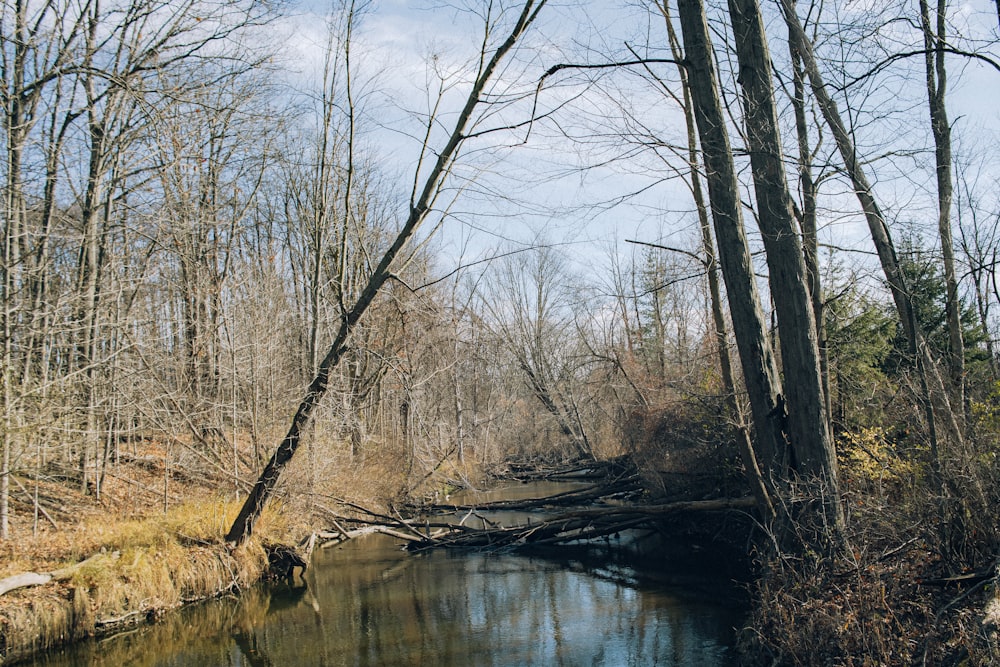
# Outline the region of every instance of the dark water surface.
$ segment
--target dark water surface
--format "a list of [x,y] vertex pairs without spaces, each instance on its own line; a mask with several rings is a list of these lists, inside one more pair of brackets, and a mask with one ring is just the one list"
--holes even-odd
[[662,549],[652,540],[637,540],[608,554],[606,550],[561,550],[551,557],[445,551],[411,554],[401,551],[396,539],[374,535],[316,553],[304,584],[259,586],[241,595],[198,605],[170,615],[157,624],[98,641],[87,642],[36,661],[39,666],[195,665],[204,666],[534,665],[728,665],[734,628],[741,623],[743,610],[737,590],[690,572],[662,568]]

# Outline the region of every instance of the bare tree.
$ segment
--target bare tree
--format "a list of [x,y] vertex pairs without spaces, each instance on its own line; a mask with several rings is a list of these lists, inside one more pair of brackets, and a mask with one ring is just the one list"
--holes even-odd
[[798,181],[801,205],[797,215],[801,229],[805,268],[808,276],[814,317],[816,323],[822,382],[828,416],[832,419],[832,398],[830,393],[829,362],[827,350],[824,297],[820,273],[818,234],[818,213],[819,181],[813,171],[814,149],[811,144],[807,112],[806,84],[800,56],[794,42],[788,41],[788,47],[792,72],[792,90],[790,96],[796,128]]
[[348,338],[392,273],[397,258],[429,215],[443,183],[453,170],[460,149],[465,142],[470,124],[487,88],[502,63],[534,21],[545,4],[545,0],[527,0],[520,8],[505,38],[492,50],[487,46],[495,26],[493,17],[488,15],[482,51],[477,64],[474,82],[445,144],[437,153],[437,157],[423,179],[422,186],[415,187],[406,219],[398,234],[372,271],[356,302],[347,309],[331,345],[292,421],[290,429],[262,472],[227,535],[227,541],[241,543],[250,533],[283,469],[299,447],[303,430],[309,424],[312,414],[329,385],[331,371],[338,365],[347,350]]
[[565,263],[554,248],[544,244],[516,254],[508,255],[486,290],[483,306],[491,315],[490,322],[498,338],[513,357],[532,395],[555,422],[559,431],[579,456],[592,456],[591,443],[581,418],[575,378],[578,361],[574,359],[572,315],[566,297],[570,293]]

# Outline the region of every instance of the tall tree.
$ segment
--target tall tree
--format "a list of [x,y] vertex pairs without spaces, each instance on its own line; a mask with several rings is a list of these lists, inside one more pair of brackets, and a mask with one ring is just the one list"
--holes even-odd
[[[742,218],[739,188],[723,111],[718,92],[718,84],[706,15],[701,0],[680,0],[678,7],[692,99],[704,157],[709,195],[719,254],[740,361],[749,396],[756,435],[757,457],[765,486],[773,495],[775,483],[784,478],[788,455],[785,431],[785,411],[779,374],[769,338]],[[769,514],[769,503],[758,498],[765,516]],[[749,470],[753,461],[745,461]]]
[[793,41],[787,41],[792,71],[792,91],[790,96],[795,122],[798,154],[796,159],[801,206],[798,216],[801,229],[803,250],[817,332],[823,390],[826,398],[827,412],[832,417],[832,398],[830,392],[829,363],[826,337],[824,296],[820,277],[818,233],[818,181],[814,174],[813,165],[814,158],[807,118],[807,99],[805,93],[806,82],[800,55]]
[[932,134],[935,147],[935,170],[937,187],[938,227],[943,260],[946,286],[946,311],[949,336],[949,365],[954,399],[953,409],[964,412],[965,345],[962,334],[961,307],[959,300],[951,217],[953,195],[951,130],[946,106],[947,76],[944,50],[947,44],[947,0],[938,0],[933,24],[928,0],[919,0],[920,21],[925,53],[925,75]]
[[729,0],[729,7],[735,34],[739,71],[744,100],[744,118],[760,227],[769,271],[769,285],[777,316],[791,449],[794,457],[793,470],[808,489],[811,502],[818,502],[824,513],[816,527],[831,526],[833,542],[839,542],[845,529],[837,475],[837,466],[822,380],[816,323],[812,306],[804,255],[785,175],[777,113],[774,103],[770,59],[758,0]]
[[[654,3],[665,24],[672,60],[676,67],[680,85],[678,93],[655,72],[650,64],[659,60],[642,62],[647,74],[665,96],[678,104],[685,114],[686,150],[657,139],[650,129],[639,139],[642,146],[654,145],[665,166],[682,177],[691,193],[694,202],[701,234],[701,251],[699,259],[706,274],[715,345],[726,403],[732,420],[737,430],[738,447],[745,465],[746,477],[757,498],[763,516],[769,521],[772,515],[771,504],[766,489],[762,486],[760,470],[751,440],[750,425],[739,392],[731,358],[729,334],[719,275],[719,264],[713,236],[709,206],[705,199],[698,136],[689,80],[688,65],[675,29],[669,2],[665,1]],[[641,127],[645,125],[640,119],[629,117],[629,123]],[[684,159],[684,168],[676,167],[675,156]],[[671,155],[661,154],[660,148],[664,148]]]

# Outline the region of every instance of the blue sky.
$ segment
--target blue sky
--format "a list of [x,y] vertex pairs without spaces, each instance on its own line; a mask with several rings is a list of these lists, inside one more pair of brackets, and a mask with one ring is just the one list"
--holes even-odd
[[[539,109],[567,104],[555,117],[537,123],[526,141],[525,131],[497,132],[470,142],[459,176],[473,178],[452,207],[438,239],[442,268],[462,258],[486,256],[501,246],[539,241],[562,244],[581,269],[590,270],[606,256],[609,246],[628,238],[692,247],[697,238],[690,194],[657,156],[634,150],[620,135],[624,126],[619,107],[622,103],[666,142],[683,144],[683,122],[675,106],[633,71],[599,74],[591,88],[580,74],[553,76],[539,98]],[[419,147],[420,115],[432,101],[425,89],[434,82],[433,67],[448,75],[455,88],[444,97],[443,108],[452,110],[463,101],[465,74],[481,39],[481,20],[466,8],[482,9],[483,3],[410,2],[387,0],[372,3],[356,36],[363,59],[358,78],[365,81],[373,117],[366,120],[366,140],[400,184],[411,179]],[[889,69],[884,80],[858,96],[859,146],[871,145],[874,153],[921,153],[872,165],[879,193],[894,220],[922,228],[928,220],[930,176],[926,141],[927,111],[918,104],[924,93],[918,75],[899,85],[901,71],[919,72],[922,62],[918,56]],[[552,3],[501,80],[504,93],[531,93],[542,70],[559,62],[603,62],[628,56],[628,48],[663,47],[666,37],[661,21],[636,2],[597,1]],[[974,156],[993,171],[1000,122],[1000,72],[984,64],[956,56],[950,59],[950,109],[958,154]],[[291,21],[290,45],[303,81],[318,61],[324,38],[322,15],[325,2],[299,4],[301,13]],[[867,234],[851,198],[831,187],[824,239],[839,247],[867,250]],[[993,2],[978,0],[952,7],[956,29],[979,40],[972,47],[998,36]],[[528,103],[523,101],[484,123],[518,123],[528,117]],[[870,15],[872,8],[860,2],[834,6],[841,19]],[[783,28],[771,23],[773,58],[779,62]],[[905,26],[885,35],[888,41],[909,39]],[[673,78],[672,67],[661,65],[658,71]],[[442,127],[449,123],[448,111],[441,115]],[[786,146],[792,147],[794,137],[786,132]]]

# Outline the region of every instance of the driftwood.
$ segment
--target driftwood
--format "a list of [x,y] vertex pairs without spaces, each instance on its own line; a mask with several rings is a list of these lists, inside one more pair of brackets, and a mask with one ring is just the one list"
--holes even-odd
[[[647,528],[655,531],[665,517],[678,514],[752,509],[756,503],[752,497],[670,501],[657,504],[642,504],[639,500],[643,486],[635,471],[617,460],[606,462],[582,462],[540,469],[537,464],[523,467],[508,463],[505,472],[507,479],[570,479],[587,482],[593,474],[601,480],[591,485],[537,498],[483,502],[472,504],[442,503],[404,506],[408,514],[420,518],[404,518],[394,507],[389,516],[334,497],[340,504],[353,510],[353,516],[345,516],[323,506],[323,513],[332,528],[318,531],[304,539],[300,545],[308,553],[317,546],[331,546],[368,534],[379,533],[403,540],[409,550],[440,548],[513,549],[586,542],[602,538],[607,539],[625,530]],[[484,516],[483,512],[526,511],[542,510],[524,525],[504,526],[499,523],[507,519]],[[481,527],[466,525],[470,516],[479,519]]]
[[10,576],[0,580],[0,596],[15,589],[33,586],[44,585],[52,581],[61,581],[69,579],[82,568],[103,559],[117,560],[120,552],[114,552],[110,554],[100,553],[76,564],[48,572],[40,573],[28,572]]

